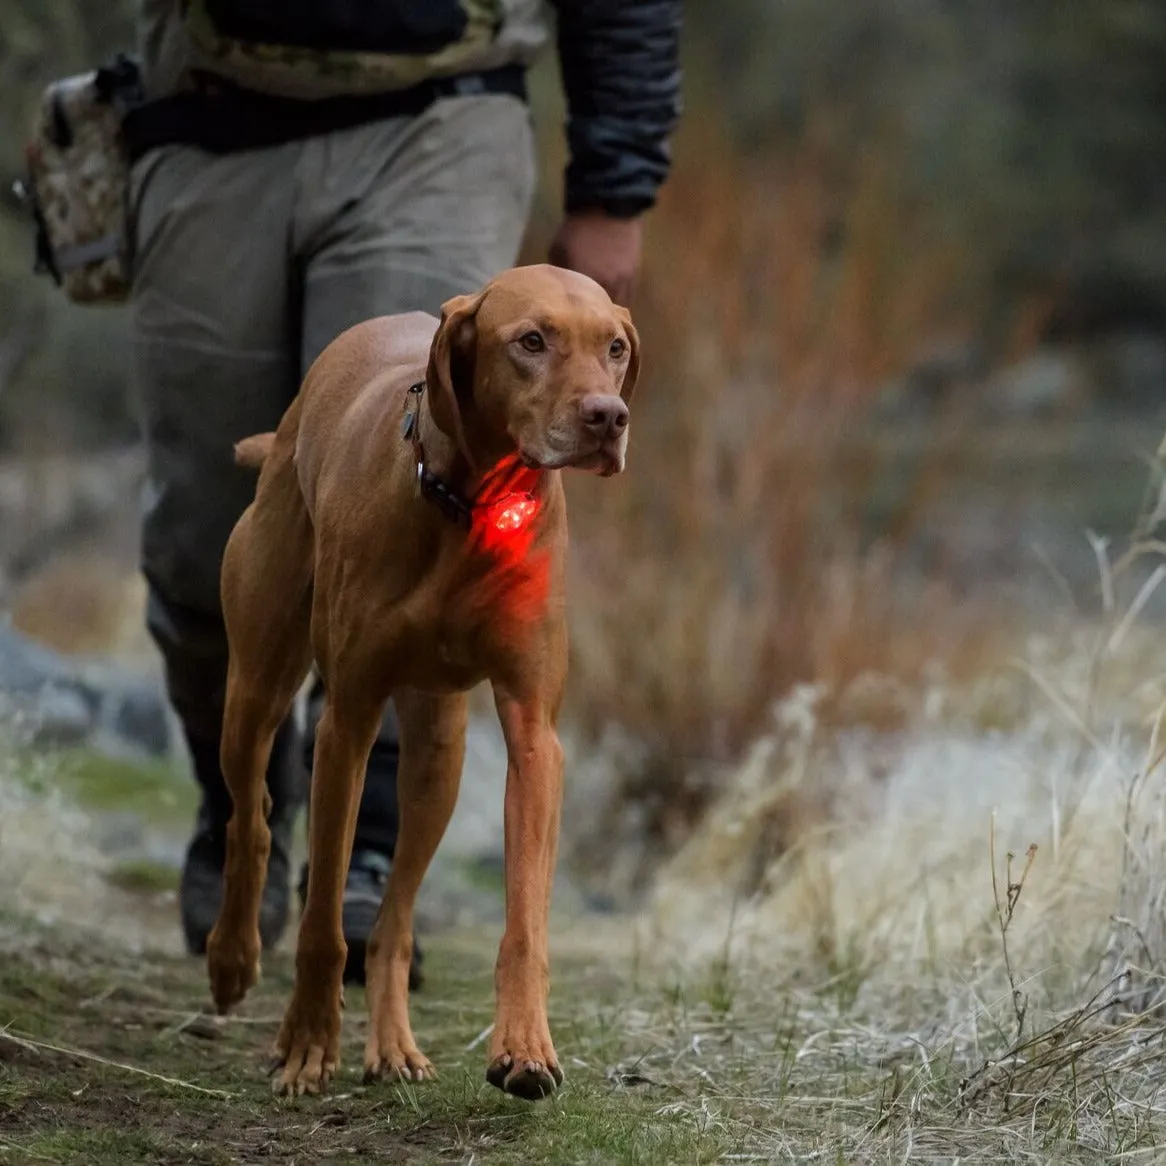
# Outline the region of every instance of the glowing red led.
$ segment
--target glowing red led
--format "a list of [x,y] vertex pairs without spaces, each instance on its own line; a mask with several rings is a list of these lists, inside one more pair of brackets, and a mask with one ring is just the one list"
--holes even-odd
[[538,502],[528,494],[507,502],[493,515],[493,527],[501,533],[509,533],[516,532],[524,528],[537,512]]
[[542,499],[536,491],[542,473],[523,464],[515,454],[501,461],[487,477],[474,497],[472,524],[473,536],[479,550],[511,565],[524,561],[532,548],[538,525],[537,521],[542,505]]

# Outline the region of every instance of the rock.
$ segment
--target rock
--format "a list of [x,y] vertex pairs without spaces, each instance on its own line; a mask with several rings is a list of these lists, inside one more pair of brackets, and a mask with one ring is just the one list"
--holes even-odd
[[942,338],[921,349],[901,374],[884,384],[876,393],[876,407],[878,418],[889,421],[928,417],[950,400],[953,394],[967,391],[967,386],[980,382],[986,373],[985,355],[980,345],[958,338]]
[[50,745],[86,745],[116,755],[175,757],[180,749],[174,721],[160,682],[104,659],[75,659],[56,653],[17,631],[5,620],[0,620],[0,705],[32,743]]
[[1049,347],[1036,349],[1032,355],[1000,371],[987,382],[983,391],[984,402],[989,412],[1010,417],[1043,417],[1066,412],[1086,396],[1090,377],[1081,360],[1071,351]]
[[47,685],[68,685],[74,677],[74,670],[65,658],[47,649],[13,629],[7,621],[0,621],[0,690],[16,695],[36,694]]
[[74,745],[83,742],[93,730],[93,711],[89,702],[77,691],[49,682],[35,695],[6,693],[7,698],[0,707],[10,711],[26,736],[38,743],[54,745]]

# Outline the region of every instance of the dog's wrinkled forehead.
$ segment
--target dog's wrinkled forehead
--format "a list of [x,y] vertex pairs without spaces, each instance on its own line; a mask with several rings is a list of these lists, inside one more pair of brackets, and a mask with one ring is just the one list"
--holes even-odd
[[620,313],[608,295],[598,283],[581,274],[545,265],[513,269],[502,274],[487,286],[478,314],[478,331],[502,331],[519,322],[575,333],[606,333],[620,328]]

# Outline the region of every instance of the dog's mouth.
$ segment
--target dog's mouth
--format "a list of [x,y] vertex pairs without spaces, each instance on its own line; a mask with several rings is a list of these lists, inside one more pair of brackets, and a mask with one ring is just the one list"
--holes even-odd
[[609,477],[622,471],[624,464],[624,456],[621,442],[617,439],[592,446],[565,451],[548,448],[536,454],[526,450],[519,450],[519,460],[529,470],[546,470],[577,469],[595,473],[603,477]]

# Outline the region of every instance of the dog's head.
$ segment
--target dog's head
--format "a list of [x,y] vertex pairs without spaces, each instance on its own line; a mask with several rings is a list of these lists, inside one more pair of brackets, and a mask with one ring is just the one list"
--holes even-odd
[[547,265],[509,269],[476,294],[457,297],[443,304],[441,322],[431,346],[428,375],[435,420],[459,444],[471,461],[486,464],[515,451],[528,466],[547,469],[578,468],[608,476],[624,469],[628,436],[628,407],[639,372],[639,338],[627,311],[614,303],[598,283],[582,275]]

